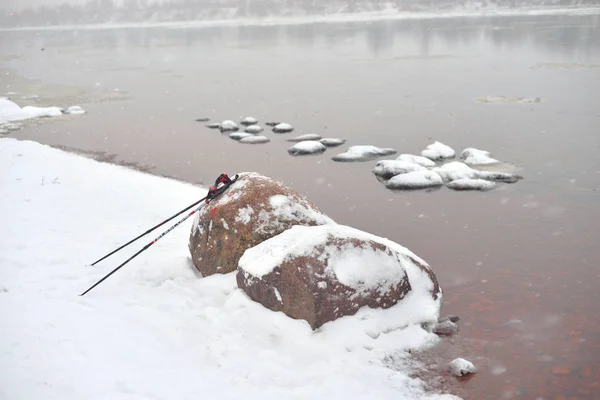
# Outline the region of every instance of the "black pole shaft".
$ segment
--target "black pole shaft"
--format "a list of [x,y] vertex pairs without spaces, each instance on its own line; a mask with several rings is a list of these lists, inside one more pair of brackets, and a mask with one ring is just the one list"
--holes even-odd
[[208,197],[205,197],[190,205],[152,228],[141,234],[135,238],[111,252],[91,264],[92,266],[98,263],[112,255],[127,246],[158,228],[171,220],[182,213],[195,206],[206,199]]

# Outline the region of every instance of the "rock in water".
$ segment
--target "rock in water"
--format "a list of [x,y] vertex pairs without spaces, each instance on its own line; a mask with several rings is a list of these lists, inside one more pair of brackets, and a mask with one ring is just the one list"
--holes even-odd
[[425,171],[426,168],[414,163],[410,162],[394,160],[383,160],[377,162],[374,167],[372,171],[377,177],[384,180],[388,180],[394,176],[410,172],[421,171]]
[[207,128],[214,129],[220,128],[221,124],[222,123],[216,122],[212,122],[214,123],[210,123],[206,125]]
[[313,141],[317,141],[322,138],[320,137],[322,136],[315,134],[304,134],[306,135],[301,135],[291,139],[287,139],[287,141],[292,142],[309,141],[307,140]]
[[396,160],[401,161],[411,162],[420,165],[424,167],[435,167],[436,163],[428,158],[420,156],[409,154],[402,154],[396,158]]
[[225,120],[220,123],[219,129],[223,132],[230,132],[239,130],[239,128],[237,124],[233,121],[229,120]]
[[302,141],[297,143],[288,149],[288,153],[295,156],[300,155],[319,154],[323,153],[326,149],[324,145],[317,141]]
[[332,157],[332,161],[347,162],[367,161],[379,157],[394,154],[396,153],[396,150],[389,148],[380,148],[375,146],[369,145],[359,145],[350,147],[344,152]]
[[257,134],[263,131],[265,129],[260,126],[256,124],[252,124],[254,125],[250,125],[245,128],[245,132],[253,134]]
[[440,167],[437,167],[431,170],[440,175],[446,183],[456,180],[465,178],[472,179],[482,179],[490,181],[496,181],[510,183],[516,182],[523,177],[518,175],[507,173],[476,170],[463,163],[458,161],[454,161],[445,164]]
[[398,189],[407,190],[432,188],[442,186],[444,182],[440,175],[430,170],[425,170],[421,171],[416,171],[403,174],[397,175],[384,182],[384,185],[389,189]]
[[453,375],[458,377],[476,373],[477,371],[476,367],[470,362],[462,358],[457,358],[450,362],[448,368]]
[[345,139],[335,138],[324,138],[319,141],[327,147],[336,147],[344,144],[346,141]]
[[289,124],[285,123],[279,123],[273,127],[273,132],[278,133],[286,133],[291,132],[295,129]]
[[239,174],[239,178],[220,196],[201,209],[194,220],[189,239],[189,248],[193,262],[204,277],[217,273],[229,273],[237,268],[238,260],[246,250],[280,233],[294,225],[315,225],[335,223],[315,206],[297,192],[277,181],[256,173],[247,172]]
[[211,119],[207,117],[203,117],[195,119],[196,122],[207,122]]
[[265,122],[265,125],[273,127],[281,123],[279,122],[272,121],[269,121]]
[[435,161],[437,160],[441,160],[455,157],[455,151],[450,147],[436,140],[433,144],[428,145],[426,149],[421,152],[421,156],[428,158]]
[[250,134],[249,133],[250,136],[245,137],[239,140],[240,143],[249,144],[261,144],[265,143],[270,142],[269,138],[265,136],[257,136]]
[[353,315],[363,306],[374,308],[388,308],[398,303],[412,290],[425,307],[437,307],[438,313],[441,302],[441,292],[434,274],[425,263],[407,249],[386,239],[343,225],[330,224],[318,226],[295,226],[246,251],[240,260],[236,277],[239,287],[245,291],[251,299],[274,311],[281,311],[292,318],[306,320],[313,329],[344,316]]
[[449,320],[446,320],[439,323],[434,327],[433,332],[434,333],[438,335],[445,336],[452,336],[456,334],[459,330],[459,327],[453,322]]
[[252,117],[244,117],[240,122],[241,125],[250,126],[250,125],[254,125],[258,123],[258,121],[256,118]]
[[81,114],[87,113],[86,112],[82,107],[75,105],[76,106],[71,106],[67,108],[64,112],[66,114],[70,114],[74,115]]
[[490,152],[473,148],[465,148],[461,154],[461,158],[465,164],[472,165],[480,165],[495,164],[500,162],[490,156]]
[[228,135],[231,139],[238,140],[240,140],[247,137],[254,137],[254,135],[250,133],[242,132],[233,132]]
[[459,191],[466,190],[477,190],[484,191],[494,189],[496,186],[496,182],[480,179],[461,178],[447,183],[447,187],[451,189]]

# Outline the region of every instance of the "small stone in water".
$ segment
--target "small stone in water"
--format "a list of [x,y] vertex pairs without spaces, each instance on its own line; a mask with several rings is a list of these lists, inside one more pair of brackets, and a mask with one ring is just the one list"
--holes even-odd
[[253,125],[257,124],[258,120],[256,118],[252,117],[244,117],[240,122],[240,124],[245,125]]
[[281,123],[273,127],[273,131],[276,133],[287,133],[293,131],[294,128],[289,124],[287,123]]
[[220,128],[220,125],[222,125],[218,122],[212,122],[214,123],[207,124],[206,127],[213,129]]
[[246,137],[243,138],[238,142],[242,143],[249,144],[259,144],[266,143],[270,141],[270,139],[265,136],[258,136],[253,135]]
[[322,138],[320,135],[316,134],[304,134],[306,135],[301,135],[291,139],[286,140],[290,142],[295,142],[308,141],[308,140],[312,141],[316,141]]
[[255,124],[251,125],[250,125],[245,128],[245,132],[253,134],[256,134],[261,132],[265,129],[260,126]]
[[198,118],[194,121],[199,122],[207,122],[211,119],[206,117],[200,117],[202,118]]

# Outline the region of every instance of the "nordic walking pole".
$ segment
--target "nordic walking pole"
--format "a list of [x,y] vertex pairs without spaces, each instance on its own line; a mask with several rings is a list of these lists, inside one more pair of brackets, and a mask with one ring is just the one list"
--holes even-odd
[[[197,205],[208,198],[208,195],[203,198],[190,205],[157,225],[151,228],[145,232],[104,256],[90,265],[93,266],[100,262],[122,249],[144,236],[148,234],[171,220],[184,212]],[[225,176],[228,180],[227,174],[221,174],[214,184],[218,186],[218,183],[226,183]]]
[[98,263],[112,255],[127,246],[158,228],[171,220],[182,213],[204,201],[207,197],[201,199],[182,210],[155,226],[131,240],[125,244],[114,250],[91,264],[92,266]]
[[[125,265],[130,261],[146,250],[150,247],[160,239],[201,209],[205,204],[201,204],[198,208],[195,209],[164,232],[155,239],[146,245],[136,253],[97,282],[79,296],[83,296],[101,283]],[[223,187],[217,189],[213,186],[206,197],[206,204],[217,197],[221,194],[233,183],[237,180],[237,174],[233,181],[231,180],[225,175],[228,181]]]

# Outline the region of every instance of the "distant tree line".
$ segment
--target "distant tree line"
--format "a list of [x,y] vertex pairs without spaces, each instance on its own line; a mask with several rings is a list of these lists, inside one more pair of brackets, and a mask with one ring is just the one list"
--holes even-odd
[[273,16],[301,16],[393,10],[402,11],[441,11],[459,7],[467,10],[479,7],[532,7],[592,5],[600,5],[600,0],[486,0],[480,1],[462,0],[202,0],[164,0],[158,3],[151,0],[130,0],[119,6],[111,0],[91,0],[84,4],[73,4],[65,3],[56,7],[46,7],[30,8],[19,11],[5,11],[0,14],[0,27],[53,26],[60,25],[144,22],[185,21],[246,18],[257,18]]

